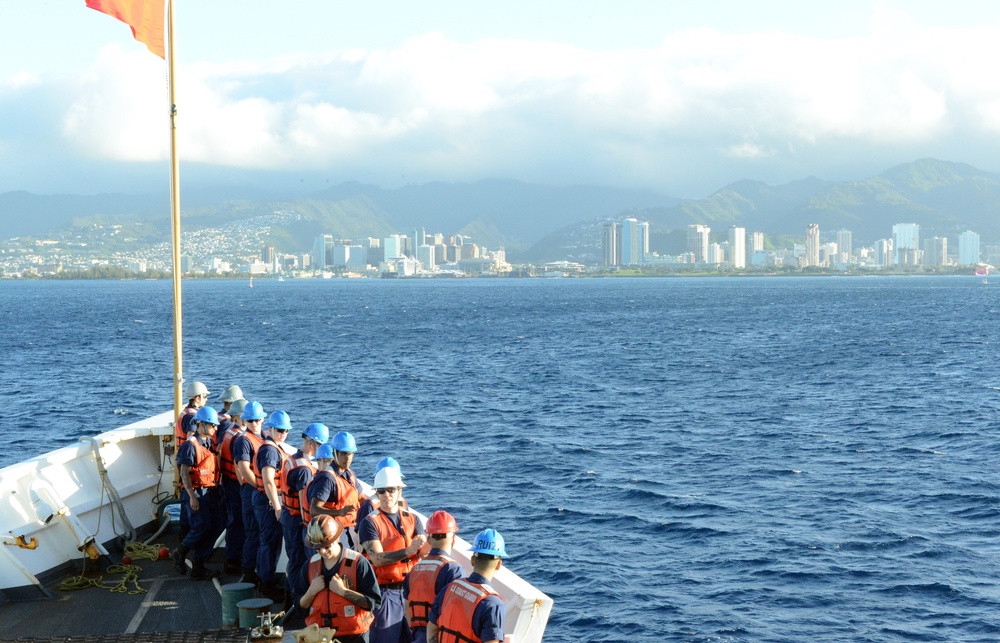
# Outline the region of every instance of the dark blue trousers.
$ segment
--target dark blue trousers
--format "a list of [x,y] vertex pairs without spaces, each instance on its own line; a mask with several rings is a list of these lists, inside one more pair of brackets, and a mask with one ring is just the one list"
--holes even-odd
[[240,486],[241,508],[244,531],[244,542],[242,552],[242,566],[244,570],[256,570],[260,538],[259,533],[260,531],[253,505],[253,497],[257,493],[255,487],[249,484],[245,484]]
[[403,589],[385,589],[381,591],[382,597],[382,603],[378,610],[374,613],[375,621],[369,631],[371,643],[410,643],[410,630],[406,621],[403,606]]
[[225,508],[220,487],[194,490],[199,499],[199,508],[196,512],[190,506],[190,499],[185,491],[181,494],[185,505],[188,509],[188,513],[190,529],[183,542],[192,552],[194,560],[207,560],[213,551],[215,542],[225,528]]
[[253,502],[254,512],[260,528],[258,553],[257,558],[257,574],[262,583],[272,583],[275,579],[277,562],[280,554],[282,543],[282,529],[264,493],[255,490]]
[[301,570],[308,560],[308,556],[304,544],[304,538],[305,526],[300,515],[293,516],[286,511],[282,513],[281,524],[283,533],[285,550],[288,560],[286,571],[289,588],[293,596],[300,596],[306,592],[307,586],[302,586]]
[[235,480],[223,477],[222,484],[227,511],[225,561],[241,561],[245,539],[245,531],[242,512],[242,502],[239,483]]

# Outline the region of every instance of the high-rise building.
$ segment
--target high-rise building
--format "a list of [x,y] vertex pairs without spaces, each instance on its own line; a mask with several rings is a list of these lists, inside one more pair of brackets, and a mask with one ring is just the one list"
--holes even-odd
[[731,269],[746,269],[746,232],[745,228],[733,225],[729,229],[729,237],[730,259],[729,265]]
[[919,262],[919,224],[902,223],[893,225],[894,257],[893,263],[903,265],[917,265]]
[[751,253],[762,252],[764,251],[764,232],[753,232],[751,235]]
[[894,243],[892,239],[879,239],[875,245],[875,263],[877,267],[883,268],[893,264],[893,245]]
[[723,263],[725,260],[725,254],[722,246],[718,243],[710,243],[708,249],[706,256],[705,263],[715,265]]
[[602,265],[606,267],[611,267],[620,265],[619,252],[619,230],[620,224],[612,221],[604,224],[602,231]]
[[979,234],[971,231],[966,231],[959,235],[958,256],[958,265],[977,265],[980,260],[980,238]]
[[334,240],[332,234],[326,234],[315,237],[311,262],[313,270],[323,270],[332,263],[332,249],[334,245]]
[[923,256],[923,265],[928,266],[944,266],[947,260],[947,238],[936,236],[924,241]]
[[632,216],[622,220],[620,233],[621,243],[621,253],[620,260],[622,265],[641,265],[647,262],[649,251],[649,229],[648,222],[640,222]]
[[417,259],[423,267],[424,271],[431,271],[436,270],[435,251],[435,246],[425,244],[417,248]]
[[382,246],[384,250],[384,261],[389,261],[404,256],[404,244],[405,236],[397,234],[393,234],[383,239]]
[[698,224],[687,225],[687,251],[694,255],[694,263],[704,263],[708,261],[709,240],[711,231],[710,227]]
[[275,255],[275,250],[274,246],[266,246],[262,248],[261,255],[261,261],[267,265],[271,265],[274,263]]
[[804,266],[821,266],[820,257],[819,224],[809,224],[807,230],[805,257]]
[[846,264],[851,262],[853,254],[852,241],[852,234],[850,230],[842,229],[837,232],[838,262]]

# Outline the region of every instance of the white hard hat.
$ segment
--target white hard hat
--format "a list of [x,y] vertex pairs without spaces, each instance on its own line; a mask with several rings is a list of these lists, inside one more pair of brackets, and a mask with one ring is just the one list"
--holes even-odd
[[199,381],[195,381],[188,383],[185,389],[185,398],[190,399],[202,395],[209,396],[209,391],[203,383]]
[[399,487],[406,487],[398,471],[390,467],[385,467],[376,474],[374,480],[374,488]]
[[244,397],[240,387],[237,385],[229,385],[216,400],[223,402],[234,402]]

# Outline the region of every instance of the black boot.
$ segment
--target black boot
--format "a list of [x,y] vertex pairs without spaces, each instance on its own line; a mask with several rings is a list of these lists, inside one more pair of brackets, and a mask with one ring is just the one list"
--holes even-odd
[[205,560],[195,559],[192,566],[191,575],[192,580],[209,580],[220,576],[219,570],[211,569],[205,567]]
[[242,573],[242,564],[240,560],[226,560],[224,564],[223,571],[227,574],[238,574]]
[[259,583],[259,579],[254,569],[248,569],[244,568],[241,582],[251,583],[257,586]]
[[182,575],[186,574],[188,569],[185,560],[186,556],[190,550],[187,546],[181,543],[178,548],[173,551],[172,554],[173,563],[176,571]]

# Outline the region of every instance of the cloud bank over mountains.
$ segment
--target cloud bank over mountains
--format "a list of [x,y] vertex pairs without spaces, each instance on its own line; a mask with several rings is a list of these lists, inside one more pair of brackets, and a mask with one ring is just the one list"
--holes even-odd
[[[276,172],[334,183],[354,179],[390,187],[429,181],[473,181],[490,176],[561,185],[591,183],[653,190],[684,197],[700,197],[731,181],[746,178],[778,183],[812,175],[834,180],[859,178],[901,161],[927,156],[966,162],[990,171],[1000,171],[994,150],[1000,141],[1000,78],[994,68],[1000,25],[960,28],[917,24],[904,14],[875,6],[870,29],[862,35],[820,38],[776,30],[737,34],[704,28],[668,31],[658,47],[600,49],[540,40],[488,39],[460,41],[435,32],[416,35],[384,48],[331,50],[240,62],[182,61],[178,72],[179,143],[183,176],[196,177],[203,168],[229,168],[230,174]],[[84,73],[72,78],[17,74],[0,80],[0,190],[130,192],[148,179],[162,185],[168,146],[164,62],[125,42],[107,45]],[[128,166],[128,184],[116,183],[114,169]]]

